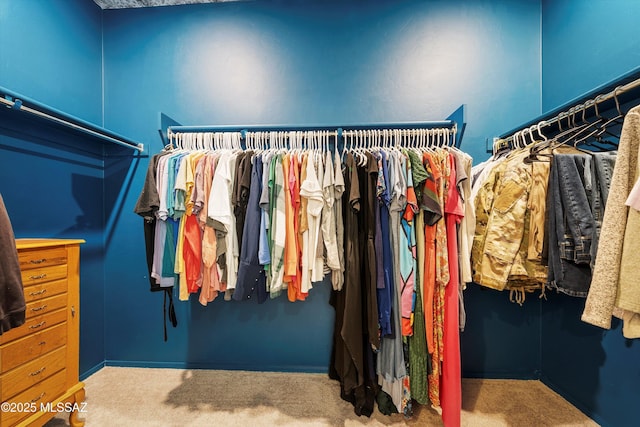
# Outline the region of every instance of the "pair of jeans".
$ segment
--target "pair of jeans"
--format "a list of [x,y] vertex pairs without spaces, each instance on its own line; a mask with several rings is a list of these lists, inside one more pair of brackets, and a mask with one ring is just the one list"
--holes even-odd
[[591,206],[592,213],[595,223],[595,228],[591,245],[591,261],[590,265],[593,271],[595,263],[596,256],[600,232],[605,208],[616,158],[617,152],[613,151],[611,152],[594,153],[589,157],[585,163],[585,185]]
[[549,240],[549,266],[548,281],[550,286],[571,296],[586,297],[591,279],[591,251],[592,239],[596,228],[585,186],[584,177],[585,159],[588,154],[558,154],[553,157],[550,173],[549,188],[547,196],[547,208],[549,212],[549,228],[547,233]]

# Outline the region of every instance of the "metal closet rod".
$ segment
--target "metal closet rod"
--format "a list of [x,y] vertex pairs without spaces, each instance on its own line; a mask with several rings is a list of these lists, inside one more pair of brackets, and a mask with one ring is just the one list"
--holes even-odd
[[56,109],[0,86],[0,103],[5,105],[15,110],[23,111],[70,128],[118,145],[134,149],[140,152],[144,151],[144,145],[133,141],[123,136]]
[[243,134],[247,132],[272,131],[336,131],[339,137],[344,130],[401,129],[434,128],[450,128],[454,126],[456,122],[449,120],[443,121],[427,121],[384,123],[359,124],[341,125],[338,126],[334,125],[247,125],[243,126],[235,125],[209,126],[169,126],[168,131],[172,133],[224,132],[242,132]]
[[569,117],[575,116],[590,108],[612,99],[616,99],[618,103],[617,97],[627,92],[631,91],[640,87],[640,77],[628,83],[621,85],[606,93],[598,95],[581,103],[577,103],[572,107],[558,113],[550,119],[543,119],[537,122],[530,123],[528,126],[524,126],[518,130],[509,132],[507,137],[500,137],[501,140],[511,141],[517,133],[540,126],[541,129],[559,123],[560,121]]

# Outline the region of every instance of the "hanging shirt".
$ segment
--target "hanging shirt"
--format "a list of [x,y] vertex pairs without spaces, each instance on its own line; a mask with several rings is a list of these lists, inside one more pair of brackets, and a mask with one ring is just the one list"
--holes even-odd
[[261,210],[259,203],[261,196],[262,173],[263,169],[261,155],[253,158],[251,186],[247,203],[246,216],[244,223],[243,240],[241,247],[237,286],[232,298],[237,301],[250,299],[255,296],[260,304],[267,300],[266,283],[266,279],[263,268],[258,259],[258,242],[254,237],[259,233],[260,225]]
[[427,337],[425,316],[423,306],[424,297],[423,292],[425,285],[425,229],[423,217],[423,211],[419,210],[415,216],[416,245],[417,263],[416,278],[414,287],[415,291],[414,322],[413,335],[407,338],[409,345],[409,364],[411,381],[410,386],[410,390],[412,398],[421,404],[428,404],[428,360]]
[[301,292],[307,293],[311,286],[311,282],[309,258],[309,238],[308,213],[308,198],[305,194],[303,188],[304,183],[307,181],[307,172],[309,157],[306,151],[303,155],[300,174],[300,208],[299,217],[300,223],[299,228],[301,251]]
[[302,250],[301,245],[302,237],[299,232],[300,228],[300,207],[301,203],[300,188],[300,164],[298,156],[294,154],[290,156],[289,179],[289,189],[291,201],[292,213],[292,237],[294,249],[292,266],[294,274],[290,276],[292,280],[288,286],[288,296],[290,301],[302,300],[306,299],[307,294],[303,293],[301,289],[302,277]]
[[234,289],[236,284],[237,274],[237,246],[236,241],[237,237],[235,229],[235,222],[231,204],[231,190],[234,177],[233,174],[236,158],[233,154],[227,153],[222,153],[218,162],[217,167],[213,179],[210,194],[208,208],[208,214],[209,218],[222,224],[225,228],[226,233],[225,237],[226,249],[225,257],[226,265],[226,282],[227,290]]
[[336,236],[340,269],[332,271],[331,281],[334,289],[337,290],[341,290],[344,283],[344,270],[345,266],[344,255],[344,227],[341,202],[342,197],[345,190],[345,185],[340,158],[336,150],[334,154],[334,173],[335,171],[334,188],[335,202],[333,206],[332,216],[334,216],[336,225]]
[[338,248],[336,226],[336,218],[333,207],[335,202],[335,178],[334,167],[330,151],[325,154],[325,167],[323,183],[323,198],[324,202],[322,210],[322,216],[321,225],[323,241],[326,254],[326,263],[330,270],[340,270],[340,258],[338,252]]
[[234,212],[236,233],[238,245],[238,254],[241,250],[242,236],[251,183],[252,169],[251,160],[253,156],[253,152],[251,150],[242,152],[237,156],[235,174],[232,195],[232,207]]
[[178,223],[178,231],[175,237],[176,243],[174,266],[174,272],[178,278],[180,300],[187,300],[189,294],[185,272],[184,251],[184,235],[185,225],[184,214],[186,211],[186,191],[187,169],[191,169],[189,158],[191,154],[183,154],[176,162],[175,169],[174,190],[172,195],[173,199],[174,212],[173,216]]
[[460,251],[461,279],[462,283],[472,283],[471,254],[471,247],[475,230],[475,211],[471,197],[471,173],[473,159],[464,153],[455,151],[454,153],[459,160],[460,166],[457,170],[458,172],[459,190],[464,202],[465,215],[460,227]]
[[158,291],[162,289],[153,274],[155,236],[156,224],[156,215],[159,208],[160,202],[157,183],[157,174],[159,159],[170,152],[162,152],[153,156],[150,160],[145,179],[144,186],[134,208],[134,212],[144,218],[144,230],[146,254],[149,283],[151,291]]
[[192,197],[195,190],[195,178],[197,166],[204,157],[204,152],[197,152],[190,155],[188,165],[190,166],[186,173],[185,188],[186,186],[186,209],[183,218],[185,224],[182,239],[184,240],[183,247],[184,273],[183,273],[189,293],[196,293],[200,288],[202,284],[202,231],[199,226],[197,218],[193,211],[194,205]]
[[[219,292],[226,290],[226,283],[221,276],[218,266],[217,260],[218,256],[218,241],[215,230],[212,225],[214,221],[208,218],[208,211],[209,197],[217,163],[219,159],[219,154],[208,154],[203,161],[205,162],[202,170],[203,176],[203,197],[202,201],[203,205],[198,218],[200,226],[203,230],[202,245],[202,258],[203,266],[202,283],[199,298],[199,302],[205,306],[216,298]],[[224,242],[224,235],[220,242],[222,246]]]
[[[302,183],[300,191],[300,196],[306,199],[308,234],[308,241],[304,243],[303,251],[307,256],[307,262],[303,264],[303,273],[301,286],[303,292],[308,292],[312,287],[311,282],[317,279],[318,275],[322,276],[322,271],[318,272],[316,261],[316,252],[320,235],[320,223],[323,204],[323,192],[318,180],[315,163],[316,159],[315,153],[310,153],[307,159],[306,178]],[[305,267],[307,271],[304,271]]]
[[395,284],[393,278],[394,274],[393,271],[391,243],[391,234],[389,214],[389,207],[391,199],[388,189],[388,165],[385,151],[381,151],[378,161],[379,174],[378,179],[379,185],[378,190],[379,212],[382,247],[382,266],[384,282],[384,289],[377,289],[377,301],[379,316],[379,322],[380,332],[382,336],[394,334],[391,316]]
[[[270,222],[269,217],[270,208],[269,205],[270,198],[269,175],[269,166],[271,158],[271,153],[265,153],[262,157],[262,189],[259,202],[261,210],[260,223],[260,228],[258,252],[258,258],[261,265],[265,266],[266,273],[271,260],[268,232]],[[268,278],[269,274],[267,272],[267,283],[269,282]]]
[[[324,278],[324,242],[322,225],[323,217],[324,200],[323,200],[317,215],[315,215],[315,222],[314,226],[316,230],[314,255],[311,276],[312,282],[321,282]],[[321,200],[324,196],[322,187],[324,179],[324,166],[321,152],[316,152],[314,157],[317,185],[320,191]]]
[[413,185],[413,179],[410,164],[407,171],[407,191],[406,195],[407,201],[406,206],[401,221],[400,247],[401,249],[400,264],[401,278],[401,295],[402,335],[409,336],[413,334],[413,328],[415,304],[415,292],[414,287],[417,262],[415,227],[414,218],[419,209]]
[[284,282],[287,283],[287,295],[290,302],[296,301],[299,287],[297,265],[297,235],[295,232],[294,221],[295,213],[293,204],[291,188],[292,184],[290,177],[292,169],[291,155],[287,154],[282,158],[283,173],[285,220],[284,268]]
[[271,230],[271,235],[273,239],[271,258],[272,261],[271,270],[270,298],[276,298],[285,289],[284,276],[284,249],[286,237],[285,198],[284,187],[284,178],[282,164],[282,155],[277,154],[272,161],[273,178],[272,197]]
[[159,207],[156,213],[157,220],[155,224],[153,259],[151,276],[156,280],[160,287],[172,287],[176,283],[173,274],[167,276],[162,274],[165,254],[165,246],[167,227],[166,221],[168,217],[167,204],[167,195],[166,188],[168,184],[168,173],[165,173],[168,159],[171,155],[161,157],[158,161],[156,185],[159,198]]
[[378,310],[376,294],[376,249],[374,244],[375,236],[375,223],[378,209],[377,208],[376,185],[378,174],[378,167],[377,162],[372,153],[365,151],[364,156],[366,160],[358,167],[361,201],[363,212],[359,219],[361,225],[359,230],[360,248],[362,254],[362,273],[363,301],[365,305],[367,338],[371,348],[376,349],[380,348],[380,341],[378,325]]
[[381,338],[381,348],[378,354],[377,366],[379,377],[378,381],[384,391],[391,396],[393,402],[398,412],[403,413],[407,410],[410,399],[410,391],[409,384],[405,382],[407,371],[404,361],[403,338],[401,332],[401,289],[397,285],[402,282],[400,267],[401,248],[400,215],[404,208],[406,188],[406,182],[394,152],[381,151],[381,162],[386,191],[389,199],[389,240],[392,264],[391,276],[392,280],[391,294],[391,313],[390,317],[392,334]]

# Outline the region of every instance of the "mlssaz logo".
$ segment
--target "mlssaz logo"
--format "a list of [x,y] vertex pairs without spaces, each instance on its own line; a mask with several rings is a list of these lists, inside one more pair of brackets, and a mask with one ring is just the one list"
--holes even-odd
[[86,408],[87,404],[86,402],[77,403],[77,402],[72,403],[70,402],[59,402],[54,405],[52,401],[47,403],[41,403],[41,408],[39,409],[43,412],[74,412],[85,413],[87,412]]

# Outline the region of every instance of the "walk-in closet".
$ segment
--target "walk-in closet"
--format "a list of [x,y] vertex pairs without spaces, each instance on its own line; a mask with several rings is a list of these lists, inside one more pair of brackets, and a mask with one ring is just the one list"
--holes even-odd
[[636,42],[640,3],[634,0],[344,0],[0,0],[0,426],[496,426],[636,426],[635,404],[640,401],[640,245],[640,59]]

